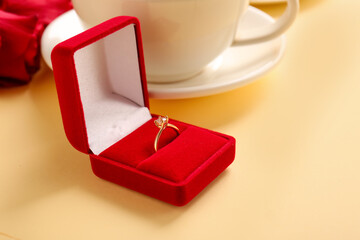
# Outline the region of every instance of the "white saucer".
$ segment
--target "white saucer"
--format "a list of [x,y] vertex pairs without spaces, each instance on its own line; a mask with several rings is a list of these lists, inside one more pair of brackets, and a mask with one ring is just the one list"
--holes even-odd
[[[206,67],[201,73],[194,77],[187,80],[174,83],[164,83],[160,84],[148,83],[149,97],[154,98],[169,99],[188,98],[204,96],[220,93],[243,86],[254,81],[274,67],[279,61],[284,53],[285,45],[285,35],[270,41],[258,44],[236,47],[231,47],[215,60]],[[85,29],[74,10],[70,10],[57,18],[45,29],[41,43],[42,55],[46,63],[52,68],[50,56],[51,51],[56,44],[73,36],[81,32]],[[262,11],[250,6],[241,21],[238,27],[238,31],[246,35],[246,30],[273,23],[274,19]]]
[[[279,61],[283,55],[285,48],[285,36],[284,35],[273,40],[263,43],[237,47],[230,47],[219,57],[211,63],[198,75],[188,80],[172,83],[164,83],[158,84],[152,83],[148,83],[149,94],[151,98],[170,99],[200,97],[225,92],[245,85],[256,80],[275,66]],[[246,30],[273,23],[274,19],[265,13],[258,9],[250,6],[241,21],[238,27],[239,32],[246,33]]]

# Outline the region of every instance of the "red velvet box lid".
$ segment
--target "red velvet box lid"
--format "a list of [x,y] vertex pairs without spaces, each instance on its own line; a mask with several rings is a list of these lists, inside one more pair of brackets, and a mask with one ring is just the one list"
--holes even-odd
[[[111,122],[105,123],[109,112],[115,112],[124,105],[129,105],[119,112],[120,117],[128,112],[135,112],[134,119],[144,114],[136,109],[149,108],[148,96],[140,27],[137,19],[133,17],[126,17],[122,16],[111,19],[61,43],[56,46],[52,53],[52,61],[65,132],[71,144],[78,150],[85,153],[91,153],[92,136],[98,137],[95,129],[105,124],[112,124]],[[131,120],[126,119],[128,125],[132,125]],[[134,128],[143,123],[138,123]]]

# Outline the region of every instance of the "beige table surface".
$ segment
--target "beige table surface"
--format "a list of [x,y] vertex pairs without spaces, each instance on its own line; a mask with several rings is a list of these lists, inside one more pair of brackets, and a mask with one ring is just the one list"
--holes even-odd
[[[235,161],[227,170],[186,207],[175,207],[111,183],[99,179],[92,174],[88,157],[72,148],[64,135],[52,72],[44,65],[28,86],[0,90],[0,239],[32,239],[36,240],[77,239],[237,239],[245,240],[292,239],[360,239],[360,65],[360,0],[302,0],[299,17],[287,34],[287,48],[284,58],[273,70],[251,85],[219,95],[185,100],[150,100],[152,112],[166,114],[173,118],[232,135],[237,139],[237,153]],[[260,7],[275,16],[279,16],[285,5]]]

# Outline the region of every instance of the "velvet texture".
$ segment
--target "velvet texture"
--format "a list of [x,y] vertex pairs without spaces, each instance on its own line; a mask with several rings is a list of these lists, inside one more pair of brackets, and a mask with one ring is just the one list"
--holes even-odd
[[174,130],[167,127],[160,137],[159,149],[156,153],[154,150],[154,140],[159,129],[154,124],[155,117],[143,125],[135,131],[100,154],[102,156],[136,168],[143,171],[166,179],[175,182],[180,182],[184,180],[196,169],[208,159],[219,149],[227,143],[226,139],[203,129],[185,124],[177,121],[169,121],[180,129],[181,133],[178,137]]
[[[140,163],[155,153],[154,146],[154,141],[159,129],[155,126],[154,121],[156,118],[155,116],[153,119],[147,122],[140,127],[129,135],[120,141],[116,143],[101,153],[99,155],[130,166],[135,167]],[[167,128],[162,134],[160,140],[158,147],[159,147],[159,151],[177,137],[177,133],[171,128]],[[182,133],[187,127],[185,124],[176,122],[170,120],[171,123],[176,124],[176,125]]]
[[[179,136],[171,134],[172,130],[168,128],[162,139],[162,148],[155,153],[153,149],[153,143],[154,139],[150,136],[146,137],[142,134],[149,133],[157,133],[155,125],[150,121],[142,126],[127,137],[116,143],[99,155],[90,154],[91,163],[93,171],[97,176],[109,181],[177,206],[182,206],[188,203],[196,196],[221,173],[233,162],[235,155],[235,139],[230,136],[204,129],[191,125],[172,120],[171,122],[180,128],[182,132]],[[142,145],[145,149],[139,149]]]
[[79,86],[73,57],[76,50],[93,43],[98,40],[130,24],[135,24],[137,37],[136,38],[139,55],[139,62],[145,106],[149,106],[142,46],[139,24],[135,18],[129,17],[117,17],[101,24],[57,45],[54,49],[52,55],[52,60],[56,84],[65,131],[69,140],[74,147],[80,151],[89,154],[93,172],[99,177],[177,206],[185,205],[198,194],[233,162],[235,154],[235,139],[229,136],[170,119],[170,122],[178,127],[182,133],[178,136],[172,128],[166,129],[161,136],[158,153],[154,151],[154,140],[159,130],[153,122],[156,116],[122,139],[98,155],[92,153],[89,147],[82,103],[79,93]]

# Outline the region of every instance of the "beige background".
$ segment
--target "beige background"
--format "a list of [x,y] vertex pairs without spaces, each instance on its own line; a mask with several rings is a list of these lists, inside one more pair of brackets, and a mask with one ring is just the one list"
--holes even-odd
[[[237,156],[231,167],[187,206],[178,208],[99,179],[92,174],[88,157],[72,148],[64,135],[52,73],[45,65],[36,75],[30,85],[18,88],[0,90],[0,239],[53,239],[247,239],[252,240],[285,239],[360,239],[360,147],[360,106],[360,0],[302,0],[300,16],[287,34],[288,40],[286,53],[280,64],[270,72],[251,85],[226,93],[207,97],[184,100],[151,100],[151,109],[153,113],[167,114],[173,118],[232,135],[237,139]],[[277,17],[285,6],[281,5],[260,7]]]

